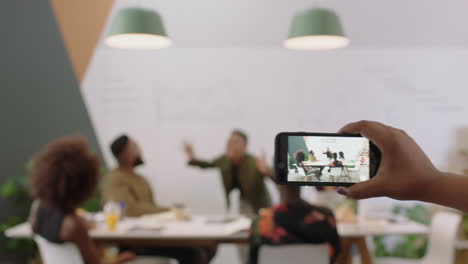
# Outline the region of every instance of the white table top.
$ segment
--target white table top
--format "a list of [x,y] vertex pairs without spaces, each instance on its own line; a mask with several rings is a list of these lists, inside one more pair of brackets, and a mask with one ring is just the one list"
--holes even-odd
[[[320,160],[316,161],[304,161],[302,164],[305,166],[329,166],[331,162],[332,161],[326,160]],[[350,166],[357,165],[357,163],[349,161],[346,161],[342,163],[344,164],[342,165],[346,166]]]
[[[173,221],[159,224],[155,224],[151,227],[136,229],[121,228],[113,232],[107,231],[104,227],[100,226],[90,232],[90,236],[95,239],[107,239],[111,238],[120,239],[206,239],[246,239],[248,236],[248,232],[240,232],[240,230],[246,230],[251,223],[246,218],[236,223],[227,224],[225,223],[206,223],[212,216],[194,216],[191,221],[183,222],[175,222]],[[427,234],[429,231],[429,227],[413,222],[391,223],[384,220],[360,220],[355,223],[338,223],[338,232],[343,237],[362,237],[376,235],[395,235],[418,234]],[[29,238],[33,235],[30,227],[28,223],[24,223],[6,231],[6,236],[13,238]],[[218,215],[217,218],[223,217]]]
[[[108,239],[112,238],[119,239],[212,239],[226,239],[237,238],[243,230],[248,230],[252,221],[245,217],[241,216],[235,221],[227,223],[223,223],[219,220],[227,217],[223,215],[196,215],[189,221],[160,221],[149,218],[144,219],[132,218],[125,219],[119,223],[117,230],[109,232],[103,223],[96,225],[98,226],[90,231],[90,236],[94,239]],[[13,238],[29,238],[34,236],[29,223],[24,223],[9,229],[5,232],[6,236]]]
[[343,237],[358,237],[380,235],[403,235],[418,234],[423,235],[429,233],[429,227],[415,222],[409,221],[400,222],[396,223],[390,222],[386,220],[374,220],[360,219],[355,223],[338,223],[338,230],[339,234]]

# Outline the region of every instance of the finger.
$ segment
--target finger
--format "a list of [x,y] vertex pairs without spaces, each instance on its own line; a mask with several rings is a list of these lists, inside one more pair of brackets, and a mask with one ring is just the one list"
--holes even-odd
[[381,123],[372,121],[364,120],[360,120],[362,121],[354,122],[350,123],[341,128],[338,133],[355,134],[357,133],[369,135],[370,136],[375,135],[378,130],[382,130],[386,128],[387,128],[387,126]]
[[374,178],[374,179],[355,184],[348,188],[345,188],[341,187],[336,191],[339,193],[353,199],[363,199],[382,196],[385,194],[381,193],[382,187],[382,183],[380,179],[376,178]]
[[391,128],[383,124],[378,122],[368,121],[363,120],[358,122],[351,123],[347,125],[340,129],[338,133],[355,134],[360,134],[372,141],[378,147],[382,150],[385,147],[389,132]]

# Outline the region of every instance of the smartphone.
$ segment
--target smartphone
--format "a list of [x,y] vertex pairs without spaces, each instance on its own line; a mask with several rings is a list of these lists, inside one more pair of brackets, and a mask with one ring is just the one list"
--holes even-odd
[[282,132],[277,135],[275,139],[275,181],[280,184],[289,184],[319,186],[347,186],[371,179],[377,172],[380,164],[381,156],[381,152],[369,139],[357,134],[317,133],[293,132]]

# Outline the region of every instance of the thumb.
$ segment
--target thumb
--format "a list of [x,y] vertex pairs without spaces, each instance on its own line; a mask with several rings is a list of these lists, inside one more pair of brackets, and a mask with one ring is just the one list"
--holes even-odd
[[349,198],[356,199],[364,199],[381,196],[380,191],[379,182],[376,178],[372,180],[366,181],[359,183],[353,185],[347,188],[343,187],[340,187],[337,191],[338,193],[343,195]]

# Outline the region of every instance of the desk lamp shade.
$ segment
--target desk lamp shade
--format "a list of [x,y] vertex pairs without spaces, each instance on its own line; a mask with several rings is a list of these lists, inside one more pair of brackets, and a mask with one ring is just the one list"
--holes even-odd
[[288,39],[284,42],[284,46],[289,49],[300,50],[321,50],[341,48],[345,47],[349,45],[349,39],[345,37],[339,17],[333,10],[322,8],[311,8],[298,12],[293,19],[290,28]]
[[163,24],[161,16],[155,11],[147,8],[131,7],[119,10],[113,20],[105,42],[108,46],[116,48],[140,50],[158,49],[167,47],[171,45],[171,41],[168,37]]

